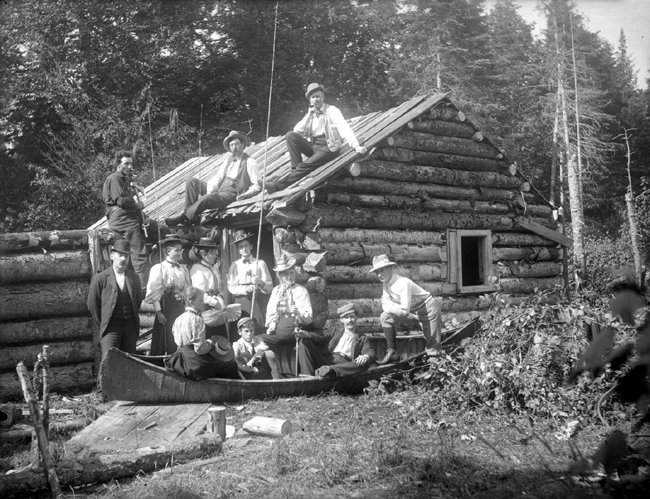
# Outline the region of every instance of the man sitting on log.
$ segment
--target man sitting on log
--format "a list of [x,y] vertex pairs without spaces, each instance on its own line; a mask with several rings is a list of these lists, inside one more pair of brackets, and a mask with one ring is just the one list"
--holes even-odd
[[260,192],[262,183],[257,162],[243,151],[249,145],[249,139],[245,134],[232,130],[223,142],[224,149],[231,154],[214,177],[207,182],[191,177],[186,181],[185,194],[185,210],[177,216],[166,218],[165,221],[168,226],[187,225],[196,225],[200,216],[205,210],[223,209],[236,200],[249,198]]
[[[311,104],[307,114],[294,128],[293,132],[288,132],[285,138],[291,161],[291,172],[286,178],[266,183],[266,187],[269,192],[281,191],[338,156],[344,139],[356,151],[360,154],[366,153],[366,148],[360,145],[352,130],[345,120],[340,110],[334,106],[324,103],[324,89],[319,83],[311,83],[308,87],[305,95]],[[303,154],[308,157],[303,162],[302,158]]]
[[440,348],[442,327],[441,310],[441,301],[439,297],[434,298],[431,293],[422,288],[409,279],[395,273],[393,268],[396,264],[388,259],[387,255],[380,255],[373,258],[373,267],[369,272],[375,272],[383,285],[382,304],[383,312],[380,317],[383,331],[387,342],[387,353],[377,364],[385,364],[399,360],[396,348],[396,338],[395,323],[408,323],[419,322],[426,340],[426,353],[430,356],[435,355]]
[[298,330],[295,335],[301,339],[298,350],[300,369],[301,374],[323,376],[343,376],[365,371],[375,360],[375,352],[367,337],[356,332],[356,323],[357,317],[355,304],[346,304],[336,310],[344,326],[344,330],[336,333],[327,334]]

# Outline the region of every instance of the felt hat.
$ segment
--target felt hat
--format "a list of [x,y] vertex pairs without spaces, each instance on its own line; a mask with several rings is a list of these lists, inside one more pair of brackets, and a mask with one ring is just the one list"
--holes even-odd
[[237,324],[237,328],[240,329],[247,326],[248,324],[253,329],[254,329],[255,323],[254,319],[250,317],[245,317],[238,320]]
[[219,336],[213,336],[212,338],[214,341],[214,351],[215,355],[223,360],[228,361],[234,359],[234,352],[229,341],[225,337]]
[[180,244],[182,245],[187,242],[186,240],[182,239],[179,235],[175,234],[169,234],[157,242],[160,244],[162,248],[164,248],[168,245],[174,243]]
[[387,255],[383,254],[384,255],[378,255],[373,258],[373,266],[369,272],[370,273],[375,272],[380,269],[383,268],[396,265],[396,263],[390,261]]
[[193,244],[194,247],[203,249],[204,248],[218,248],[219,245],[213,240],[213,239],[205,237],[201,237],[199,241]]
[[240,132],[232,130],[229,134],[223,141],[223,146],[226,151],[230,153],[229,145],[230,141],[236,138],[239,138],[244,148],[249,145],[249,137],[244,134]]
[[325,92],[324,87],[317,83],[312,83],[308,85],[305,95],[306,98],[309,99],[310,95],[315,92],[320,90],[324,93]]
[[351,303],[349,303],[342,306],[337,309],[337,314],[338,314],[340,318],[342,318],[353,313],[356,314],[356,308],[355,304]]
[[296,258],[292,257],[287,258],[283,254],[276,260],[276,265],[273,269],[273,271],[278,272],[286,271],[294,267],[297,263]]
[[249,239],[255,237],[253,233],[248,233],[244,230],[239,230],[241,231],[236,231],[233,236],[233,241],[229,244],[236,244],[244,240]]
[[115,241],[111,249],[111,251],[115,251],[123,254],[130,255],[130,243],[125,239],[120,239],[116,241]]

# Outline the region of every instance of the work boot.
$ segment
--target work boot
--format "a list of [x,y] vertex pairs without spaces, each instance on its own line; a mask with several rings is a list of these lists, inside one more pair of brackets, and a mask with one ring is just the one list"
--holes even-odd
[[385,355],[381,360],[377,361],[378,366],[379,365],[383,365],[399,361],[399,357],[395,349],[388,349]]
[[182,213],[179,215],[167,218],[165,218],[165,222],[167,226],[171,227],[181,225],[189,225],[189,220],[185,213]]

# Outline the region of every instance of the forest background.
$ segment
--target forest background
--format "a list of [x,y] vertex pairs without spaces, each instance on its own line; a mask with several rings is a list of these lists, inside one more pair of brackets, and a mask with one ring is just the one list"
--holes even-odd
[[[489,13],[482,0],[303,0],[279,2],[270,135],[283,135],[305,112],[304,86],[315,80],[325,85],[328,101],[340,107],[347,118],[390,108],[419,93],[435,91],[451,92],[451,98],[483,131],[487,132],[547,198],[559,203],[558,162],[569,161],[553,138],[560,84],[566,97],[568,148],[577,146],[576,119],[578,115],[582,156],[581,193],[586,222],[586,253],[592,265],[625,266],[631,263],[624,194],[631,189],[636,200],[643,243],[650,244],[650,90],[639,90],[623,32],[616,48],[589,30],[571,0],[541,0],[539,4],[549,27],[536,39],[531,25],[525,23],[512,0],[498,0]],[[163,175],[193,156],[221,154],[221,141],[233,128],[248,133],[254,142],[264,141],[266,131],[276,2],[255,0],[225,1],[91,1],[4,0],[0,5],[0,176],[0,232],[81,229],[102,218],[101,183],[115,168],[113,157],[116,148],[133,150],[140,182],[148,183]],[[628,176],[624,131],[630,136],[631,163]],[[581,106],[576,116],[574,104],[577,95]]]

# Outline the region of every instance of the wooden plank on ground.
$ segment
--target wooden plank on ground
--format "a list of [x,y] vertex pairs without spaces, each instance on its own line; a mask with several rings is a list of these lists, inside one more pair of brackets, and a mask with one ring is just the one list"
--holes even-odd
[[570,247],[572,244],[572,239],[556,231],[550,229],[525,217],[517,217],[516,224],[523,228],[528,230],[536,234],[556,242],[566,247]]

